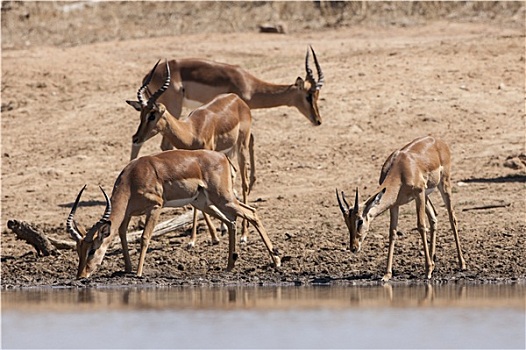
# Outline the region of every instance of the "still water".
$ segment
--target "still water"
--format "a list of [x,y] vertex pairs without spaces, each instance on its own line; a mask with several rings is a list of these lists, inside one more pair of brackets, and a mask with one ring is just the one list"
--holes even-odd
[[321,287],[143,288],[81,289],[43,289],[2,292],[2,348],[420,348],[526,348],[525,316],[526,285],[490,285],[396,286],[386,285],[370,287]]

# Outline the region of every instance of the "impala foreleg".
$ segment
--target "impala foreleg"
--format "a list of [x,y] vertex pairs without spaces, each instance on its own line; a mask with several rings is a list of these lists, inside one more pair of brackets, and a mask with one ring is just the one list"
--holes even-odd
[[397,236],[397,228],[399,213],[399,206],[395,206],[390,209],[390,217],[389,240],[389,245],[388,252],[387,267],[386,274],[383,276],[382,281],[387,282],[392,276],[392,265],[394,250],[395,243]]
[[197,233],[197,214],[198,216],[197,209],[193,207],[192,229],[190,239],[187,244],[187,248],[190,249],[194,247],[195,245]]
[[426,212],[426,198],[425,191],[421,190],[415,197],[417,216],[417,224],[418,230],[421,236],[424,251],[425,259],[425,264],[426,276],[429,280],[431,278],[434,267],[435,264],[431,258],[428,246],[427,237],[427,231],[425,218]]
[[132,266],[128,248],[127,235],[127,230],[131,216],[127,216],[123,221],[120,227],[119,228],[119,235],[121,243],[123,254],[125,266],[125,272],[129,274],[132,270]]
[[209,230],[211,238],[211,243],[214,245],[219,244],[220,242],[216,232],[216,229],[211,220],[209,216],[205,213],[203,213],[203,216]]
[[436,234],[437,224],[436,211],[429,197],[426,196],[426,212],[430,226],[430,255],[433,261],[437,260],[436,259]]
[[154,228],[158,220],[161,210],[160,206],[156,207],[151,210],[150,213],[147,213],[145,227],[143,233],[141,237],[141,246],[139,262],[137,270],[137,276],[140,277],[142,276],[144,263],[147,251],[151,238]]
[[[242,203],[247,204],[248,200],[248,195],[251,189],[251,185],[248,180],[248,170],[249,166],[248,159],[248,150],[244,149],[240,151],[238,157],[239,166],[240,170],[240,174],[242,182]],[[242,225],[242,233],[240,241],[243,242],[248,242],[248,221],[243,218]],[[251,165],[254,167],[254,164]]]

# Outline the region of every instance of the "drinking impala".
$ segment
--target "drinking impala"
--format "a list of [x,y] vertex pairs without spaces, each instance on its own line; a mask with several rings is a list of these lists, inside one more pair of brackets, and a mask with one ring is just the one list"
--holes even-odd
[[145,259],[152,233],[163,207],[179,207],[190,204],[196,208],[224,222],[228,228],[229,244],[227,270],[232,270],[238,255],[236,251],[236,218],[240,217],[249,221],[259,233],[269,253],[274,266],[279,268],[280,262],[278,251],[273,246],[254,208],[238,201],[233,193],[230,163],[224,154],[207,150],[172,150],[153,155],[141,157],[129,163],[116,179],[110,200],[101,187],[106,203],[106,209],[101,219],[87,231],[74,221],[74,216],[85,186],[80,191],[66,221],[67,231],[76,242],[76,248],[79,259],[77,278],[90,277],[101,263],[110,244],[119,234],[123,252],[126,272],[131,272],[132,268],[126,236],[130,217],[146,214],[146,222],[141,238],[140,256],[136,276],[142,276]]
[[[392,153],[383,165],[380,180],[380,187],[364,203],[360,204],[358,190],[356,190],[354,206],[350,207],[346,200],[343,191],[341,200],[336,189],[337,200],[350,234],[350,248],[353,253],[358,253],[368,232],[371,221],[386,210],[390,210],[389,246],[386,272],[382,281],[388,281],[392,276],[392,261],[396,236],[399,210],[400,206],[415,200],[417,215],[417,225],[423,244],[425,259],[426,278],[431,278],[435,265],[436,226],[437,222],[435,211],[428,197],[434,189],[438,188],[446,206],[452,231],[455,239],[459,265],[460,269],[464,270],[466,266],[462,253],[457,227],[457,222],[451,201],[451,162],[450,149],[443,140],[427,136],[414,140],[402,148]],[[428,247],[425,217],[426,213],[430,223],[431,250]]]

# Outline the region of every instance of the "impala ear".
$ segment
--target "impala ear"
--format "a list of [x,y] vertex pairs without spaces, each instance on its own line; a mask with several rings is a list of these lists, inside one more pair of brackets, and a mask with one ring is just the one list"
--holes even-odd
[[111,230],[111,222],[107,220],[105,222],[100,225],[98,229],[95,237],[93,241],[92,249],[97,249],[101,246],[105,239],[109,237]]
[[299,76],[296,80],[295,85],[296,86],[300,89],[303,90],[305,89],[305,84],[304,80],[300,77]]
[[384,188],[373,197],[372,196],[365,205],[365,206],[363,214],[365,217],[369,211],[375,206],[377,206],[380,202],[383,196],[386,191],[386,188]]
[[101,240],[103,240],[109,237],[111,232],[111,221],[107,220],[100,228],[99,233]]
[[140,102],[138,101],[126,100],[126,103],[133,107],[136,111],[141,111],[141,107],[142,107]]

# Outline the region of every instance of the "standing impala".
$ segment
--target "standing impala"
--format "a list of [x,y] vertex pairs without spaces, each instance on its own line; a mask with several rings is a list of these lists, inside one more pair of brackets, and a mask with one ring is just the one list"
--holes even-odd
[[[387,271],[382,280],[387,282],[392,276],[392,261],[398,221],[399,207],[415,199],[417,214],[417,226],[422,239],[425,257],[426,278],[430,279],[435,265],[436,225],[437,221],[435,211],[427,196],[438,187],[446,206],[452,231],[455,239],[460,269],[464,270],[467,266],[462,254],[457,227],[457,223],[451,201],[451,190],[450,173],[451,167],[450,150],[447,144],[441,140],[428,136],[414,140],[399,150],[392,153],[383,165],[380,180],[380,187],[363,204],[359,204],[358,189],[356,193],[354,207],[350,207],[342,191],[343,205],[336,189],[336,194],[339,205],[350,234],[350,248],[353,253],[359,252],[366,236],[371,222],[374,218],[389,209],[390,213],[389,245],[387,267]],[[430,222],[431,230],[431,252],[428,248],[426,223],[425,218],[426,213]]]
[[[305,80],[298,77],[293,85],[268,83],[259,79],[237,66],[200,59],[193,58],[173,60],[168,62],[172,74],[170,83],[165,93],[159,97],[159,102],[166,106],[167,110],[176,118],[180,118],[183,105],[189,107],[196,107],[209,102],[221,93],[234,93],[244,100],[251,109],[268,108],[280,106],[294,106],[316,126],[322,123],[318,108],[319,93],[324,83],[324,76],[314,50],[310,47],[318,74],[318,81],[314,78],[313,73],[309,65],[310,54],[308,49],[306,55],[305,64],[306,76]],[[152,77],[150,86],[153,91],[160,88],[165,82],[163,69],[156,69]],[[132,143],[131,160],[138,156],[142,144]],[[164,137],[161,146],[163,150],[172,149],[170,142]],[[135,107],[137,101],[127,101],[127,103]],[[149,75],[145,75],[143,82],[147,80]]]
[[[214,98],[211,102],[192,111],[188,117],[180,120],[171,115],[163,104],[156,101],[166,92],[170,83],[171,72],[167,61],[166,64],[166,74],[164,83],[146,102],[143,93],[147,88],[158,65],[158,61],[137,93],[138,102],[130,102],[135,109],[140,112],[140,124],[133,138],[133,144],[139,147],[147,140],[156,135],[160,132],[168,142],[176,148],[189,150],[202,149],[215,150],[226,154],[230,159],[237,158],[242,181],[243,203],[247,204],[247,197],[255,181],[255,168],[254,145],[251,129],[252,118],[250,110],[246,103],[235,94],[221,94]],[[193,248],[196,240],[197,216],[194,208],[193,226],[192,233],[188,246]],[[204,216],[209,228],[213,243],[219,243],[213,226],[205,214]],[[247,221],[243,219],[242,242],[247,240],[248,225]],[[250,164],[250,184],[247,170]]]
[[141,157],[129,163],[122,171],[115,182],[111,200],[101,188],[107,203],[103,217],[87,232],[74,222],[74,215],[85,186],[78,195],[66,223],[67,231],[76,242],[79,259],[77,278],[89,277],[101,263],[109,246],[118,234],[121,240],[126,272],[131,272],[132,268],[126,239],[127,228],[131,217],[146,214],[146,222],[141,238],[140,256],[136,276],[142,276],[145,258],[152,233],[163,207],[179,207],[190,204],[196,208],[224,222],[228,226],[229,243],[227,271],[232,269],[238,256],[236,252],[236,218],[240,217],[249,221],[259,233],[276,267],[280,267],[280,259],[254,209],[238,201],[233,193],[230,163],[224,154],[207,150],[172,150],[154,155]]

